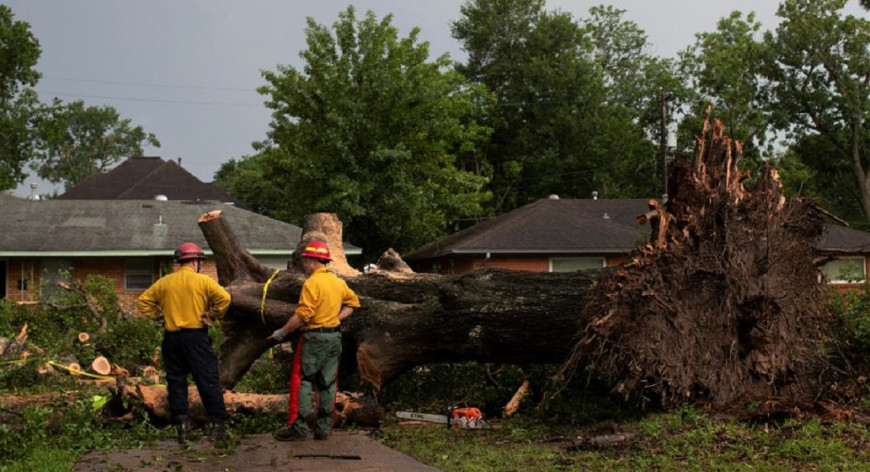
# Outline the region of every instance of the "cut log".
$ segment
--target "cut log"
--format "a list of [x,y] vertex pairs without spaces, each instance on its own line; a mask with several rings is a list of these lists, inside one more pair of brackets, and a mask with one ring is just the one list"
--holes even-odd
[[28,325],[25,323],[22,327],[19,333],[16,337],[12,344],[19,348],[23,347],[27,339],[28,335],[27,333]]
[[[286,414],[288,406],[287,394],[264,394],[224,392],[224,401],[229,414],[276,415]],[[374,402],[357,393],[336,392],[336,407],[333,418],[334,425],[379,426],[379,414]],[[126,399],[142,406],[152,419],[171,420],[167,391],[165,386],[122,385],[122,394]],[[189,414],[195,421],[204,422],[210,419],[203,406],[196,387],[191,386],[188,390],[188,395],[190,407]]]
[[526,379],[521,385],[508,403],[504,409],[504,414],[507,418],[511,416],[518,410],[521,401],[527,393],[529,388],[529,383]]
[[90,339],[89,333],[85,332],[82,332],[78,333],[77,338],[78,342],[83,344],[88,342]]
[[90,366],[90,370],[94,373],[99,375],[108,376],[112,370],[112,366],[110,362],[103,356],[97,356],[92,362]]
[[58,367],[66,374],[76,376],[81,374],[82,370],[81,365],[78,360],[73,354],[68,354],[61,357],[54,365]]

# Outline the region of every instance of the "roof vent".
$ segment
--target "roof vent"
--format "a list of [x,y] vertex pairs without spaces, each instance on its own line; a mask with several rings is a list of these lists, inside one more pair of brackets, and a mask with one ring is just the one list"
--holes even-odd
[[30,186],[31,190],[31,194],[28,198],[29,200],[33,200],[35,201],[40,200],[40,196],[37,192],[38,183],[31,183]]
[[594,191],[593,190],[592,195],[593,200],[597,200],[598,198],[598,191]]
[[559,196],[556,194],[552,194],[548,196],[548,199],[553,200],[559,200]]
[[159,201],[168,201],[168,197],[165,195],[159,194],[154,196],[154,200]]
[[603,219],[610,219],[609,215],[605,212],[603,215]]

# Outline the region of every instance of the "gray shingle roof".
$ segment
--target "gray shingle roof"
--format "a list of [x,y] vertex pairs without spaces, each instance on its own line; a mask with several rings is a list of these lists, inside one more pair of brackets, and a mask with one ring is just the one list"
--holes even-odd
[[216,186],[201,181],[174,161],[165,161],[159,157],[130,157],[109,172],[92,174],[57,198],[65,200],[149,200],[158,195],[164,195],[170,200],[211,200],[238,203],[224,190]]
[[[77,255],[105,256],[114,255],[170,255],[181,242],[192,241],[207,250],[206,241],[197,223],[199,216],[212,210],[221,210],[242,246],[253,255],[290,255],[301,237],[301,228],[227,204],[210,201],[102,200],[45,200],[37,201],[3,198],[0,203],[0,257],[20,256]],[[359,254],[361,248],[345,243],[345,252],[350,255]]]
[[831,224],[826,226],[822,237],[818,246],[822,250],[835,252],[854,253],[870,253],[870,233],[839,225],[835,225]]
[[588,199],[541,199],[522,207],[448,236],[442,240],[430,243],[404,256],[405,260],[412,261],[454,253],[621,253],[628,252],[640,242],[645,241],[649,233],[649,225],[637,225],[635,218],[648,210],[648,199],[593,200]]
[[[616,199],[612,200],[576,199],[541,199],[421,247],[402,257],[410,262],[452,254],[471,253],[577,254],[628,253],[641,242],[648,241],[650,230],[649,224],[641,225],[636,224],[636,217],[647,212],[649,199]],[[836,225],[828,225],[817,247],[824,250],[854,253],[861,252],[870,252],[870,233]]]

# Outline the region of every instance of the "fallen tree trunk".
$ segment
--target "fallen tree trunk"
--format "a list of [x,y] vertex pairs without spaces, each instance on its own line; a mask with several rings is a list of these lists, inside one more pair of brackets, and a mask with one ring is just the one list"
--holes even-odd
[[[580,311],[585,290],[597,281],[597,272],[550,274],[489,270],[448,277],[435,275],[378,270],[346,279],[360,297],[362,306],[343,325],[344,352],[343,367],[357,367],[361,376],[379,388],[409,368],[429,363],[471,360],[510,363],[559,363],[564,360],[583,322]],[[221,284],[233,295],[231,307],[221,324],[226,337],[220,349],[221,384],[231,389],[263,353],[274,344],[265,339],[293,313],[304,278],[300,271],[281,271],[276,274],[262,266],[240,246],[226,219],[217,211],[201,217],[199,224],[214,254]],[[306,220],[322,232],[323,228],[340,228],[332,214],[319,214]],[[347,262],[335,254],[333,264],[341,268]],[[306,225],[301,244],[309,241],[311,233]]]

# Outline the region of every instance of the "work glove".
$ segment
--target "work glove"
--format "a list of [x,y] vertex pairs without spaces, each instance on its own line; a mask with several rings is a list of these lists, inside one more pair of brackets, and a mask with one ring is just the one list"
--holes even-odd
[[268,338],[274,341],[279,342],[286,336],[283,330],[283,326],[282,328],[279,328],[272,333]]

